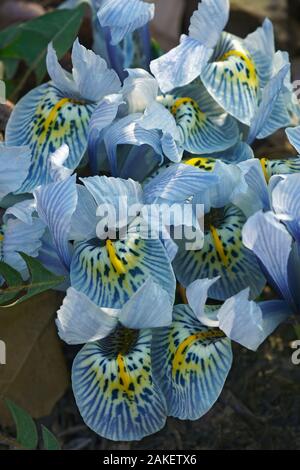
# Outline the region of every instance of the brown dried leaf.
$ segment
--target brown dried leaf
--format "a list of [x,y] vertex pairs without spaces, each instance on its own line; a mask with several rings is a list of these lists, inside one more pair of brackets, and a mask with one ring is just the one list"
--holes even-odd
[[54,321],[55,313],[62,301],[62,294],[50,291],[33,298],[15,307],[9,308],[0,308],[0,339],[6,343],[6,365],[0,365],[0,423],[4,426],[12,424],[11,418],[4,404],[3,399],[8,398],[16,402],[35,418],[49,415],[54,405],[64,393],[69,384],[69,374],[60,342],[58,338]]

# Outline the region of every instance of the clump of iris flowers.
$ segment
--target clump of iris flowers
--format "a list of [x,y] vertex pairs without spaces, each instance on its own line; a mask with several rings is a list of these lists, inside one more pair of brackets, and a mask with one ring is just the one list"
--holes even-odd
[[[48,270],[65,277],[65,282],[57,288],[66,293],[56,321],[59,336],[68,344],[83,345],[73,362],[72,384],[77,406],[86,424],[99,435],[115,440],[138,440],[162,429],[168,416],[195,421],[205,414],[218,399],[232,364],[231,341],[255,351],[282,321],[299,312],[300,239],[299,220],[300,157],[273,159],[256,157],[251,146],[255,139],[264,139],[283,127],[297,154],[300,149],[300,127],[293,127],[300,108],[293,95],[288,54],[275,49],[273,27],[267,18],[255,32],[243,39],[224,31],[229,17],[229,0],[202,0],[192,16],[188,35],[181,36],[179,45],[167,53],[152,58],[149,25],[154,15],[154,5],[139,0],[90,0],[95,50],[87,50],[76,38],[72,51],[72,72],[65,71],[59,63],[53,45],[49,44],[46,62],[50,81],[32,90],[17,103],[7,125],[5,142],[0,145],[0,259],[19,271],[26,280],[29,275],[20,251],[39,259]],[[157,227],[154,237],[145,237],[146,209],[155,206],[157,212],[149,218]],[[187,248],[187,238],[174,236],[179,226],[190,230],[201,241]],[[134,214],[117,222],[108,216],[133,207],[138,208]],[[188,207],[190,218],[178,222],[178,209]],[[267,284],[273,289],[274,299],[265,301],[263,293]],[[67,0],[61,7],[74,9],[81,0]],[[173,214],[168,222],[163,217],[168,209]],[[201,219],[197,210],[200,204],[203,210]],[[107,207],[106,217],[98,210]]]

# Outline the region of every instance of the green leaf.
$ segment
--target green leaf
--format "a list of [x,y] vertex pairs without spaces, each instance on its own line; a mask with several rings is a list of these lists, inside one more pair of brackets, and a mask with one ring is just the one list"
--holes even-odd
[[46,74],[46,56],[48,44],[52,41],[57,53],[59,60],[68,51],[76,37],[80,28],[81,22],[85,13],[86,5],[82,4],[72,10],[57,10],[44,15],[16,26],[12,26],[0,32],[0,58],[6,66],[6,60],[15,61],[24,60],[28,67],[26,72],[21,79],[14,93],[15,98],[33,72],[36,76],[37,84],[41,83]]
[[42,434],[44,446],[45,450],[61,450],[61,447],[58,441],[52,432],[42,425]]
[[38,435],[36,426],[32,418],[26,411],[19,407],[13,402],[6,399],[5,402],[11,413],[13,418],[16,425],[17,433],[17,442],[22,445],[25,449],[36,449],[38,444]]
[[6,282],[6,285],[0,288],[0,306],[4,306],[6,307],[13,306],[49,289],[53,288],[60,284],[64,281],[64,277],[55,275],[49,271],[36,259],[31,257],[24,253],[20,252],[20,254],[26,263],[31,278],[28,281],[24,281],[18,272],[4,262],[0,262],[0,273],[4,278]]

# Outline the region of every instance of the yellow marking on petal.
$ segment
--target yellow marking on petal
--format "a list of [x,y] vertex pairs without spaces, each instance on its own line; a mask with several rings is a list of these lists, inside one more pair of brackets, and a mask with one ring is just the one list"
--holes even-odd
[[171,108],[171,112],[175,117],[179,108],[184,105],[191,104],[191,105],[196,113],[198,114],[200,119],[205,119],[205,113],[204,113],[201,111],[199,106],[196,101],[191,98],[187,97],[183,97],[175,100],[175,101]]
[[172,372],[173,378],[176,374],[176,371],[181,369],[186,366],[185,359],[188,349],[197,341],[203,341],[216,338],[222,338],[226,336],[221,330],[215,329],[210,330],[202,331],[194,334],[186,338],[178,347],[175,354],[172,365]]
[[265,178],[266,182],[268,183],[270,178],[269,177],[268,173],[267,166],[268,159],[264,158],[262,158],[261,157],[260,162]]
[[215,165],[215,161],[211,158],[203,157],[194,157],[183,161],[184,164],[205,169],[207,171],[213,171]]
[[210,225],[210,229],[213,240],[216,250],[220,257],[222,261],[226,268],[229,264],[229,261],[227,255],[225,254],[224,247],[217,230],[213,225]]
[[3,242],[4,239],[4,235],[0,233],[0,242]]
[[117,362],[119,373],[119,378],[121,379],[124,389],[128,392],[131,381],[130,376],[127,371],[127,370],[123,355],[122,354],[118,354],[117,358]]
[[126,272],[126,270],[122,262],[117,256],[114,245],[113,244],[111,240],[107,240],[106,243],[106,249],[107,249],[110,261],[113,266],[118,274],[125,274]]
[[43,125],[43,131],[39,137],[39,142],[42,142],[47,134],[49,129],[55,122],[62,107],[69,103],[76,104],[83,104],[83,102],[69,98],[63,98],[54,105],[45,121]]
[[255,65],[251,59],[244,53],[240,51],[236,50],[230,50],[222,55],[218,60],[219,61],[224,61],[230,57],[236,57],[242,59],[245,63],[249,71],[249,80],[255,83],[257,86],[259,81]]

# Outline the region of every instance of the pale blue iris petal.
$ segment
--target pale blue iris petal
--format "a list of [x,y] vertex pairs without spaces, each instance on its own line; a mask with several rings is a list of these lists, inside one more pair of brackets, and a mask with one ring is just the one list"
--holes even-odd
[[111,169],[112,175],[117,176],[118,175],[117,154],[117,146],[123,144],[129,144],[139,146],[146,144],[153,148],[157,154],[162,155],[161,138],[160,132],[157,130],[145,130],[139,126],[140,114],[132,114],[134,115],[127,116],[117,121],[109,127],[104,136],[104,140]]
[[36,211],[36,204],[34,200],[35,199],[26,199],[26,200],[19,202],[8,208],[5,212],[3,216],[3,222],[6,223],[9,219],[12,216],[29,225],[33,224],[34,218],[33,220],[33,216]]
[[221,307],[218,312],[219,328],[224,331],[227,337],[249,349],[255,351],[264,340],[265,338],[262,325],[262,312],[258,305],[254,302],[249,300],[249,287],[236,295],[228,299]]
[[121,83],[115,71],[111,69],[108,69],[106,61],[92,51],[87,49],[79,43],[78,38],[74,43],[72,52],[73,72],[73,76],[80,96],[87,100],[94,102],[98,102],[107,95],[120,92]]
[[145,184],[144,189],[144,199],[146,203],[153,203],[159,199],[164,199],[173,202],[182,202],[194,194],[206,190],[218,182],[218,178],[215,175],[200,171],[196,168],[178,163],[180,164],[174,164],[160,172],[160,174]]
[[279,129],[285,128],[291,124],[291,118],[283,91],[281,91],[272,109],[272,111],[268,119],[258,135],[257,136],[258,139],[263,139],[271,135]]
[[39,187],[34,193],[37,204],[37,210],[40,217],[47,225],[53,237],[53,240],[59,255],[62,261],[66,267],[69,267],[71,260],[71,255],[69,241],[68,242],[71,225],[71,220],[77,204],[76,178],[75,175],[62,182],[55,183],[45,186]]
[[111,44],[116,45],[128,34],[143,26],[153,19],[155,6],[140,0],[128,0],[125,2],[122,0],[102,0],[97,16],[102,27],[109,27],[111,32],[112,39]]
[[48,73],[51,79],[55,85],[60,91],[62,93],[66,96],[71,97],[78,97],[78,90],[74,81],[72,74],[63,69],[59,63],[55,49],[54,50],[53,46],[51,42],[48,46],[46,61]]
[[276,329],[278,325],[288,317],[290,313],[288,306],[285,301],[276,301],[256,303],[249,300],[249,287],[235,296],[227,300],[221,307],[218,312],[219,324],[220,329],[225,332],[228,337],[232,340],[251,350],[256,351],[269,335]]
[[250,52],[259,50],[264,53],[267,57],[272,59],[275,53],[275,45],[274,30],[272,22],[267,18],[263,21],[263,25],[257,28],[254,32],[249,34],[244,40],[247,48]]
[[31,155],[30,148],[26,146],[14,147],[7,146],[0,142],[0,200],[6,195],[19,189],[27,176],[31,160]]
[[33,257],[37,257],[41,246],[41,239],[45,230],[45,226],[43,222],[35,217],[30,225],[17,219],[9,218],[6,223],[4,229],[4,238],[2,246],[2,257],[0,256],[4,262],[10,265],[18,271],[25,277],[27,274],[27,270],[25,262],[21,257],[18,252],[21,251]]
[[122,91],[124,99],[127,101],[129,113],[142,112],[154,101],[155,101],[158,94],[158,85],[154,77],[146,71],[142,69],[127,69],[128,77],[124,81],[124,83]]
[[175,140],[180,140],[180,136],[179,131],[177,127],[176,122],[173,116],[163,105],[159,103],[154,101],[147,107],[143,116],[139,122],[140,126],[147,130],[156,129],[161,130],[164,134],[168,134],[172,135]]
[[119,316],[119,321],[126,327],[133,329],[153,328],[171,325],[172,319],[172,315],[173,303],[170,302],[169,294],[153,279],[149,278],[145,282],[141,287],[128,301],[121,310]]
[[258,258],[264,267],[272,282],[287,301],[293,306],[293,302],[288,283],[288,264],[291,251],[292,238],[283,225],[279,223],[275,215],[271,212],[264,213],[259,211],[248,220],[243,229],[243,242]]
[[165,156],[172,162],[177,163],[181,161],[183,154],[183,149],[181,145],[177,143],[172,134],[168,133],[164,133],[161,139],[162,150]]
[[188,286],[186,290],[186,294],[188,301],[189,306],[191,307],[197,318],[200,322],[206,326],[217,327],[218,323],[217,318],[213,319],[206,316],[205,310],[205,306],[208,296],[208,292],[210,288],[219,278],[213,279],[207,279],[197,280]]
[[127,198],[128,206],[135,204],[141,204],[143,201],[143,197],[141,185],[137,182],[131,179],[127,180],[119,178],[100,176],[95,176],[93,177],[82,178],[82,181],[87,189],[93,197],[97,206],[103,204],[109,204],[117,208],[119,203],[119,198]]
[[192,14],[189,30],[189,36],[212,49],[218,41],[221,34],[229,19],[229,11],[230,7],[229,0],[204,0],[198,4],[198,9]]
[[102,142],[104,137],[103,130],[113,122],[117,115],[119,107],[122,102],[122,95],[118,94],[115,94],[110,96],[105,97],[99,104],[93,113],[89,124],[88,147],[89,158],[92,169],[96,174],[98,170],[98,158],[99,146]]
[[285,223],[296,240],[300,243],[300,190],[299,192],[300,184],[300,174],[292,174],[284,177],[284,179],[277,184],[273,190],[272,195],[272,205],[274,210],[278,217]]
[[82,344],[96,341],[106,337],[115,329],[117,322],[118,309],[102,309],[92,302],[83,294],[70,287],[67,292],[62,305],[58,311],[56,323],[59,335],[62,340],[69,344]]
[[262,325],[265,337],[266,338],[282,323],[288,319],[293,313],[288,303],[282,300],[274,300],[270,301],[259,302],[258,304],[262,312],[262,318],[263,322]]
[[[274,131],[278,129],[275,124],[275,120],[271,117],[271,122],[269,122],[272,112],[276,112],[274,108],[282,89],[284,80],[291,66],[286,65],[271,79],[263,91],[261,104],[260,103],[254,118],[251,122],[251,124],[247,141],[250,145],[257,137],[262,138],[266,137],[268,129],[270,129]],[[282,116],[283,121],[279,120],[279,125],[286,122],[285,119],[286,115],[285,112]],[[278,105],[280,105],[279,101]]]
[[212,54],[213,50],[199,43],[199,41],[185,35],[181,35],[180,45],[170,51],[159,58],[154,60],[150,64],[151,71],[157,80],[160,88],[163,93],[165,93],[177,87],[183,86],[190,83],[199,76]]
[[242,170],[242,174],[247,186],[246,192],[237,192],[234,198],[234,203],[238,205],[248,217],[258,210],[270,210],[270,199],[267,185],[260,161],[257,159],[251,159],[253,160],[248,160],[239,164],[239,168]]
[[122,336],[119,340],[119,332],[117,329],[114,334],[107,338],[85,346],[76,357],[72,369],[72,385],[77,405],[85,423],[96,433],[108,439],[120,441],[126,441],[139,440],[146,436],[157,432],[165,426],[167,413],[165,399],[152,376],[151,353],[152,334],[150,330],[144,330],[135,333],[136,339],[125,354],[122,350]]
[[96,237],[96,226],[99,219],[96,217],[97,206],[96,202],[93,197],[91,193],[82,185],[77,185],[77,189],[78,199],[76,209],[72,215],[70,232],[69,237],[70,240],[81,241],[79,240],[90,239]]
[[70,285],[69,278],[69,271],[64,265],[60,259],[55,246],[53,242],[53,239],[48,229],[47,228],[41,240],[42,245],[39,251],[38,259],[43,265],[47,269],[54,274],[58,276],[63,276],[66,280],[60,285],[55,287],[55,290],[61,291],[65,292]]
[[167,401],[169,415],[181,419],[196,420],[208,412],[219,397],[232,364],[231,342],[220,330],[207,328],[196,319],[191,309],[185,305],[177,305],[174,309],[174,320],[171,327],[155,329],[153,333],[153,364],[154,376],[157,380]]
[[300,126],[292,128],[293,127],[286,129],[286,133],[290,143],[293,145],[299,155],[300,153]]
[[68,145],[64,144],[49,157],[50,163],[50,169],[49,171],[52,182],[56,182],[61,181],[70,177],[73,171],[65,166],[64,165],[67,160],[69,156],[70,152]]
[[245,142],[238,142],[237,144],[230,148],[222,152],[218,153],[217,152],[214,156],[218,159],[218,158],[227,163],[232,163],[237,164],[243,161],[254,158],[254,154],[252,148]]
[[52,182],[53,164],[50,157],[64,144],[68,145],[70,152],[69,156],[65,163],[66,167],[73,170],[78,166],[87,148],[87,142],[88,124],[95,105],[91,104],[77,103],[68,98],[64,97],[61,93],[51,82],[35,88],[25,95],[16,105],[11,115],[6,128],[6,137],[7,145],[14,146],[29,146],[31,151],[31,163],[27,176],[17,193],[32,192],[37,186]]

